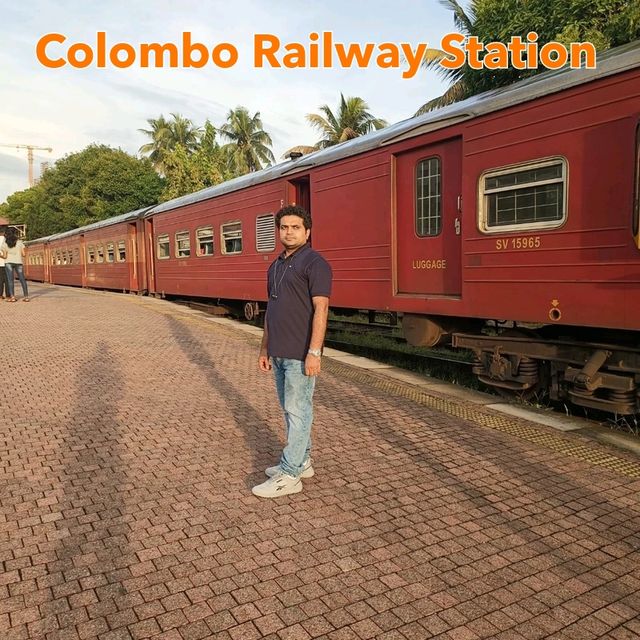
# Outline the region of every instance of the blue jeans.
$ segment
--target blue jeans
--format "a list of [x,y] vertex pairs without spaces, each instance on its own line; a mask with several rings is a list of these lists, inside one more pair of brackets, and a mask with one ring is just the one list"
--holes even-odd
[[5,267],[7,282],[7,289],[9,297],[14,297],[14,270],[15,270],[20,280],[24,296],[24,297],[28,297],[28,292],[27,283],[23,271],[23,264],[15,263],[9,263],[5,263]]
[[304,372],[304,362],[299,360],[284,358],[272,358],[272,362],[279,401],[284,413],[286,429],[287,442],[281,456],[280,466],[284,473],[296,477],[302,473],[305,460],[309,457],[311,448],[311,430],[313,419],[313,394],[316,380],[315,376],[306,376]]

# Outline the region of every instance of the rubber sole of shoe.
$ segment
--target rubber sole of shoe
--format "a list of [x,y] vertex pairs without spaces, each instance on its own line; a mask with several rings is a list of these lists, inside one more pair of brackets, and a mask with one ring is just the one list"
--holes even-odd
[[262,484],[252,488],[252,492],[255,496],[259,497],[268,498],[276,498],[294,494],[301,492],[303,490],[303,486],[301,480],[294,485],[289,487],[283,488],[277,492],[261,492],[259,488]]

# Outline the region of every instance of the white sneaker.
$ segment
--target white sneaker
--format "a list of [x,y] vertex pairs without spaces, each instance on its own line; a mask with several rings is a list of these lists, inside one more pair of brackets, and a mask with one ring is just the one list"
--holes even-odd
[[[308,458],[305,462],[303,466],[303,470],[299,478],[310,478],[314,476],[315,472],[312,466],[312,459]],[[282,471],[279,465],[278,465],[267,468],[264,473],[269,477],[273,477],[278,474]]]
[[252,488],[252,493],[258,497],[273,498],[301,492],[303,488],[302,481],[298,478],[283,473],[279,473],[262,483]]

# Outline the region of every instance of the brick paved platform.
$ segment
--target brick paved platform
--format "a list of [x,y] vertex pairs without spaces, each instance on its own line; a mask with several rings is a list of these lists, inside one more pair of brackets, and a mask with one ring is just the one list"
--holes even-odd
[[[640,599],[640,481],[628,456],[620,468],[597,461],[619,458],[617,453],[572,434],[554,434],[539,427],[540,439],[529,437],[532,427],[508,417],[510,428],[491,428],[491,415],[477,421],[463,402],[436,399],[432,406],[350,375],[346,367],[328,365],[318,385],[315,436],[316,477],[305,481],[305,492],[277,500],[257,499],[249,491],[278,456],[283,431],[271,377],[256,371],[257,339],[217,324],[198,314],[155,299],[35,285],[31,304],[0,304],[4,370],[0,449],[0,639],[202,639],[337,640],[451,638],[556,639],[638,639]],[[587,446],[595,462],[572,453]]]

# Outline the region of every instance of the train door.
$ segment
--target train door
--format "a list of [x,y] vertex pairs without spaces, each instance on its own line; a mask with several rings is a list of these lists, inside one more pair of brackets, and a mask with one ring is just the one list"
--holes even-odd
[[125,259],[128,265],[129,277],[129,291],[139,291],[139,273],[138,250],[136,238],[136,222],[127,224],[127,234],[125,254]]
[[43,274],[44,282],[50,283],[52,282],[51,277],[51,251],[48,244],[44,248],[44,270]]
[[147,288],[149,294],[153,294],[156,292],[155,273],[155,254],[154,247],[153,224],[153,218],[144,218],[144,257],[145,257]]
[[424,294],[454,296],[461,294],[461,138],[457,138],[396,155],[396,294]]
[[83,288],[87,286],[87,262],[86,243],[85,238],[83,233],[79,239],[80,244],[79,246],[80,258],[81,280],[81,285]]
[[301,207],[311,213],[310,208],[310,179],[308,175],[307,176],[299,177],[294,180],[289,181],[287,185],[286,204],[296,205]]
[[[296,205],[301,207],[312,215],[311,209],[310,186],[310,177],[307,175],[295,179],[288,182],[285,202],[289,205]],[[310,245],[313,242],[312,233],[309,240]]]

